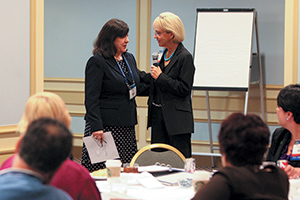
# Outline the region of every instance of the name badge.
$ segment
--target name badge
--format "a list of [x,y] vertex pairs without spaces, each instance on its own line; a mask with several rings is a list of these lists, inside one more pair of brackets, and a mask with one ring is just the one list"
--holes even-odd
[[130,86],[129,89],[129,98],[130,100],[136,97],[137,92],[136,89],[136,85],[134,84]]
[[296,140],[294,144],[293,149],[292,151],[290,160],[300,160],[300,140]]

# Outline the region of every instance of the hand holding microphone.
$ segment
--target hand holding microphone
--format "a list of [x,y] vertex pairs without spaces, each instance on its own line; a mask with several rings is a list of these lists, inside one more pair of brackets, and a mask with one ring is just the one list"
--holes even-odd
[[154,52],[152,55],[153,62],[153,66],[152,64],[150,71],[151,71],[151,76],[156,80],[162,72],[160,67],[159,66],[159,57],[161,57],[158,52]]
[[157,67],[153,65],[152,65],[150,70],[151,72],[151,76],[156,80],[162,72],[161,68],[159,66]]
[[157,52],[153,52],[152,54],[153,64],[154,66],[158,67],[159,63],[158,62],[158,53]]

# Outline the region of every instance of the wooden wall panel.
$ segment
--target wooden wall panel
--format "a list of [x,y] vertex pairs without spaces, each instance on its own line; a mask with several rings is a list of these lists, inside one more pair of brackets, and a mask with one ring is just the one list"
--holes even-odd
[[[72,116],[84,116],[85,111],[84,104],[84,79],[64,78],[45,78],[45,91],[48,91],[56,93],[63,98]],[[212,122],[219,122],[231,113],[234,112],[244,112],[245,96],[245,92],[229,91],[209,91],[209,97]],[[276,111],[277,104],[276,99],[278,93],[282,86],[266,86],[263,91],[264,97],[264,104],[266,116],[266,122],[272,125],[277,122]],[[193,107],[195,114],[195,121],[207,121],[207,114],[206,97],[204,91],[193,91],[192,102],[193,100]],[[261,111],[260,104],[260,95],[258,85],[251,85],[249,92],[249,96],[248,113],[254,113],[260,115]],[[137,97],[138,109],[147,108],[147,97]]]

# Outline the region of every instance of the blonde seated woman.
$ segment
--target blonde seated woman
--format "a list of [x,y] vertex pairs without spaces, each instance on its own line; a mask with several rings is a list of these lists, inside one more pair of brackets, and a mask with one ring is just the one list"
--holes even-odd
[[[68,158],[60,167],[57,171],[53,177],[50,184],[67,192],[73,199],[77,200],[90,199],[97,200],[101,199],[100,193],[94,181],[91,177],[88,170],[83,167],[79,164],[75,162]],[[47,92],[42,92],[31,96],[27,101],[24,113],[18,125],[17,132],[19,132],[21,138],[25,133],[28,126],[31,122],[42,117],[46,117],[55,119],[59,120],[63,123],[69,128],[71,124],[71,118],[66,108],[64,101],[57,95],[53,93]],[[15,155],[13,155],[4,162],[1,167],[0,170],[10,168],[14,159]]]

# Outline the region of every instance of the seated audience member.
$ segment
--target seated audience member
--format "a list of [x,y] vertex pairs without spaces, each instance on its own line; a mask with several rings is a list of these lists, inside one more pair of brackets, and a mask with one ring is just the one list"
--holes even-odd
[[295,144],[295,141],[300,140],[300,84],[292,84],[283,88],[279,93],[277,97],[277,114],[278,122],[281,127],[276,129],[273,134],[270,147],[267,155],[266,160],[276,162],[279,160],[288,160],[288,166],[284,169],[290,178],[296,178],[300,176],[300,161],[299,157],[293,156],[292,149],[299,149],[300,144]]
[[[96,185],[94,179],[90,175],[88,170],[81,165],[77,163],[70,159],[66,159],[54,175],[52,180],[50,184],[67,192],[73,199],[77,200],[81,200],[90,199],[97,200],[101,199],[100,193]],[[60,121],[69,128],[71,123],[71,118],[66,108],[64,101],[57,95],[53,93],[47,92],[41,92],[43,93],[38,93],[30,97],[27,102],[23,116],[19,123],[18,127],[18,131],[21,135],[23,137],[27,128],[28,124],[37,119],[44,117],[56,119]],[[11,167],[15,154],[13,156],[7,159],[1,166],[0,170],[5,169]]]
[[0,199],[10,200],[23,199],[40,200],[44,199],[51,200],[71,200],[72,198],[64,191],[46,184],[50,183],[52,177],[55,172],[71,152],[72,146],[72,135],[68,128],[60,122],[54,119],[46,118],[40,118],[30,124],[24,137],[19,140],[17,147],[17,152],[14,158],[12,167],[1,171],[0,178]]
[[245,115],[241,113],[234,113],[222,122],[218,137],[222,158],[221,158],[223,167],[217,172],[213,176],[210,181],[197,192],[192,200],[214,200],[245,199],[250,199],[279,200],[288,199],[289,181],[285,172],[277,166],[269,165],[263,168],[260,168],[263,158],[268,146],[270,133],[266,124],[257,115]]

